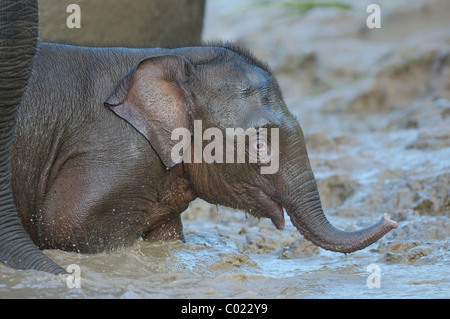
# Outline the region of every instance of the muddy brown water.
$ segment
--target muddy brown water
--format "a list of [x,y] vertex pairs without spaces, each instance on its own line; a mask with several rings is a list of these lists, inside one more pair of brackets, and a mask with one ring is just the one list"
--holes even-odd
[[0,298],[369,298],[450,298],[450,25],[448,21],[449,1],[379,1],[383,16],[381,29],[369,30],[365,23],[367,1],[345,1],[352,5],[351,10],[319,9],[300,15],[280,7],[255,6],[252,1],[214,0],[207,3],[204,39],[228,39],[244,44],[269,63],[278,79],[287,105],[298,119],[305,133],[309,154],[327,217],[338,228],[352,230],[373,224],[385,213],[398,222],[398,228],[368,248],[348,255],[325,251],[306,241],[294,228],[286,215],[286,228],[282,231],[276,230],[269,220],[258,220],[241,212],[195,200],[183,215],[186,242],[137,242],[134,246],[103,254],[86,255],[53,250],[45,253],[65,267],[71,264],[79,266],[80,288],[74,287],[75,282],[69,276],[55,276],[33,271],[16,271],[0,265]]
[[240,213],[210,206],[199,201],[185,221],[186,229],[186,243],[176,242],[140,242],[132,247],[106,254],[86,255],[56,251],[47,251],[48,255],[63,265],[75,264],[80,266],[80,289],[74,286],[75,281],[67,276],[57,276],[31,271],[17,271],[1,266],[0,285],[0,297],[5,298],[224,298],[434,298],[448,297],[449,281],[449,259],[446,250],[447,240],[428,239],[426,243],[398,240],[393,236],[379,244],[347,256],[322,250],[305,241],[291,225],[283,231],[277,231],[269,221],[257,220]]

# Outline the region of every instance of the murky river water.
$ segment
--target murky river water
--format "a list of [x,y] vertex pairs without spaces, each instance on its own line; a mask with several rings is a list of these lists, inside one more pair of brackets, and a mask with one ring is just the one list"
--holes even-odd
[[241,213],[227,210],[216,212],[216,208],[200,202],[191,215],[197,215],[195,220],[185,220],[186,242],[139,242],[135,246],[111,253],[94,255],[83,255],[58,251],[47,251],[48,255],[64,266],[75,264],[80,267],[80,289],[75,286],[76,280],[67,276],[55,276],[33,271],[15,271],[0,265],[0,298],[216,298],[435,298],[448,297],[450,282],[449,256],[445,248],[449,241],[444,241],[442,249],[436,242],[436,250],[428,254],[429,261],[420,256],[423,252],[417,251],[418,256],[409,256],[410,261],[386,261],[387,254],[380,253],[385,242],[347,256],[318,249],[304,240],[291,225],[283,231],[278,231],[267,221],[258,221]]
[[65,276],[55,276],[33,271],[15,271],[0,264],[0,298],[450,298],[450,26],[448,21],[449,1],[434,1],[430,7],[426,1],[379,1],[383,11],[382,29],[367,31],[364,1],[347,1],[355,6],[351,10],[319,9],[300,16],[279,7],[250,9],[242,6],[242,1],[209,1],[205,25],[204,39],[229,39],[243,43],[271,65],[278,79],[288,106],[299,119],[305,134],[310,157],[325,210],[332,224],[341,229],[360,228],[375,223],[386,211],[400,226],[370,247],[347,256],[319,249],[308,242],[295,230],[286,215],[286,229],[277,231],[269,220],[258,220],[242,213],[196,201],[183,216],[186,242],[138,242],[133,246],[107,254],[83,255],[58,251],[45,252],[62,266],[79,265],[80,288],[69,288],[76,283]]

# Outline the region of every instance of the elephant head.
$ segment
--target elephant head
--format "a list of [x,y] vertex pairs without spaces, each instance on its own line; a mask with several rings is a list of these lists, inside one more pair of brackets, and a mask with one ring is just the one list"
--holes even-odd
[[36,48],[38,32],[38,6],[37,1],[26,1],[2,0],[0,5],[0,147],[0,261],[11,267],[21,269],[35,269],[57,274],[64,273],[64,269],[54,263],[37,248],[25,232],[17,213],[11,188],[10,167],[11,147],[16,115],[29,77],[31,73],[33,58]]
[[[361,230],[349,232],[338,230],[329,223],[323,211],[314,176],[310,164],[302,131],[298,122],[289,112],[284,102],[278,85],[267,66],[256,59],[246,51],[231,45],[222,44],[214,46],[177,48],[158,51],[156,55],[145,58],[129,71],[106,101],[105,105],[132,125],[147,138],[167,169],[180,164],[192,183],[195,193],[201,198],[209,202],[247,211],[256,216],[270,218],[279,230],[285,226],[283,207],[295,226],[308,240],[325,249],[346,253],[365,248],[396,227],[397,223],[389,219],[386,214],[373,226]],[[246,130],[253,129],[257,133],[250,137],[243,147],[234,144],[239,134],[229,137],[229,128]],[[238,161],[233,154],[231,163],[224,159],[231,139],[236,154],[242,148],[246,149],[246,161]],[[250,161],[252,148],[258,153],[265,153],[269,161]],[[188,139],[183,148],[177,148],[179,132],[187,132],[180,135]],[[271,161],[277,161],[273,171],[263,174],[263,170]],[[214,157],[213,162],[204,158],[205,152]],[[266,131],[268,136],[261,138],[258,132]],[[197,143],[201,143],[201,151],[196,153]],[[178,157],[173,155],[182,150]],[[196,123],[202,124],[200,129]]]

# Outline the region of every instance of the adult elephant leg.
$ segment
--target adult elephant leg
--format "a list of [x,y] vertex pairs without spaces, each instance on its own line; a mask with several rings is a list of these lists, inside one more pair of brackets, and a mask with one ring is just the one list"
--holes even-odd
[[0,5],[0,261],[13,268],[22,269],[35,269],[57,274],[65,273],[64,269],[56,264],[37,248],[26,233],[18,216],[11,187],[11,149],[13,134],[18,108],[31,72],[33,59],[36,49],[38,33],[38,8],[37,1],[1,0]]

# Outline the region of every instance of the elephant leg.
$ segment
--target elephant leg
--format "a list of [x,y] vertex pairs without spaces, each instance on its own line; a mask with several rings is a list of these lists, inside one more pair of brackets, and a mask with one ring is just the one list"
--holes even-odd
[[144,229],[142,237],[145,240],[180,240],[185,242],[185,238],[183,232],[183,227],[181,219],[181,215],[174,217],[162,225],[156,228],[152,228],[149,230]]
[[38,1],[9,1],[0,1],[0,143],[0,261],[11,267],[19,269],[32,269],[45,271],[56,274],[66,273],[64,269],[52,261],[37,248],[26,233],[17,212],[11,186],[11,148],[17,112],[31,72],[33,59],[35,53],[38,34]]
[[58,177],[52,181],[51,185],[47,192],[42,207],[38,210],[42,214],[37,225],[39,237],[39,243],[42,249],[61,249],[71,251],[83,251],[82,245],[87,239],[87,230],[81,227],[85,222],[94,199],[90,200],[89,195],[89,183],[87,180],[83,181],[83,175],[70,176],[67,171],[58,173]]
[[71,162],[65,163],[61,171],[57,172],[56,177],[52,180],[41,209],[43,213],[39,226],[40,241],[42,248],[54,248],[85,253],[97,253],[131,245],[141,236],[141,228],[148,210],[149,202],[139,191],[139,184],[130,179],[131,182],[123,182],[121,177],[114,175],[113,163],[102,163],[96,166],[75,158]]

